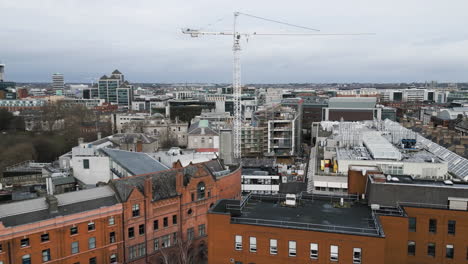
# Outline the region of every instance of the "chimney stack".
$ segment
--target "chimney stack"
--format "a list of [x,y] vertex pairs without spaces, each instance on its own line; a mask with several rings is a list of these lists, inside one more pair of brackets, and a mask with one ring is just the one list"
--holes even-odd
[[97,139],[100,140],[102,138],[102,134],[103,133],[99,132],[97,134]]
[[54,214],[58,213],[58,200],[55,196],[51,195],[47,195],[46,197],[46,201],[48,205],[48,210],[50,214]]
[[84,143],[84,138],[80,137],[79,139],[78,137],[78,145],[80,145]]

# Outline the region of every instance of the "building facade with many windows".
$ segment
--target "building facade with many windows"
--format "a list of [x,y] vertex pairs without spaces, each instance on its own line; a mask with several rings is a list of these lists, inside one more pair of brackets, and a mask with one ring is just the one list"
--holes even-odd
[[7,264],[56,263],[65,263],[69,264],[76,263],[88,264],[107,263],[121,263],[123,258],[122,210],[122,206],[117,200],[114,192],[106,186],[92,189],[73,192],[7,204],[0,205],[0,263]]
[[181,162],[175,163],[175,168],[155,173],[113,180],[112,184],[118,195],[123,207],[123,213],[125,245],[125,263],[164,263],[165,258],[175,259],[184,256],[195,261],[206,259],[206,236],[208,235],[207,212],[217,200],[225,198],[240,199],[240,184],[241,172],[240,168],[228,170],[217,159],[208,162],[182,167]]

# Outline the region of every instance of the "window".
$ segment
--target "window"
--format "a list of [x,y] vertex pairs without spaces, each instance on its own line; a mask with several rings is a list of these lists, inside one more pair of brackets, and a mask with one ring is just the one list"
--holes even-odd
[[25,255],[23,255],[22,258],[22,264],[31,264],[31,258],[29,254]]
[[93,222],[89,222],[88,225],[88,231],[92,231],[95,230],[95,223]]
[[206,198],[205,197],[205,183],[203,182],[199,182],[197,186],[197,198],[198,200]]
[[453,259],[454,255],[454,249],[453,245],[446,245],[446,258],[448,258]]
[[89,169],[89,159],[83,159],[83,169]]
[[111,264],[116,263],[117,263],[117,254],[111,254],[110,258],[110,262]]
[[89,264],[97,264],[97,260],[96,257],[93,257],[89,259]]
[[93,249],[96,248],[96,238],[94,237],[92,237],[88,239],[88,247],[89,249]]
[[70,235],[74,235],[78,234],[78,227],[74,226],[75,227],[71,227],[70,230]]
[[158,230],[159,228],[159,224],[158,220],[154,220],[153,223],[153,228],[154,230]]
[[193,209],[189,209],[187,212],[188,215],[191,215],[193,211],[191,210]]
[[145,243],[141,243],[134,246],[129,247],[129,259],[133,259],[141,257],[145,255],[146,254],[146,250]]
[[310,246],[310,258],[313,259],[318,259],[318,244],[315,243],[311,243]]
[[110,232],[109,237],[110,244],[111,243],[115,243],[116,241],[116,237],[115,232]]
[[436,257],[435,256],[436,247],[435,243],[428,243],[427,252],[428,256]]
[[242,250],[242,236],[238,235],[236,235],[235,238],[235,249],[238,250]]
[[163,225],[164,227],[168,227],[168,217],[164,217],[163,221]]
[[202,224],[198,226],[199,234],[199,236],[203,236],[207,233],[206,232],[205,224]]
[[177,224],[177,215],[173,215],[172,217],[172,221],[174,225]]
[[20,244],[21,242],[21,247],[28,247],[30,244],[29,238],[23,238],[25,239],[21,239]]
[[155,238],[157,239],[154,239],[154,249],[155,251],[159,250],[159,238]]
[[408,249],[407,249],[409,257],[410,256],[414,256],[415,255],[416,245],[415,247],[415,242],[413,241],[408,241]]
[[212,197],[211,196],[211,191],[208,191],[208,198]]
[[0,254],[3,250],[2,244],[1,243],[0,246]]
[[278,253],[277,244],[277,240],[275,239],[270,239],[270,254],[275,255]]
[[257,250],[257,242],[256,237],[250,237],[250,247],[249,245],[250,252],[256,252]]
[[437,220],[435,219],[429,219],[429,232],[434,233],[436,233],[437,227]]
[[194,193],[191,193],[191,201],[194,201]]
[[177,239],[178,241],[177,236],[177,232],[174,232],[173,235],[173,244],[176,245],[177,243]]
[[46,250],[42,250],[42,261],[45,262],[49,261],[51,260],[50,249],[44,249]]
[[73,242],[71,244],[71,253],[74,254],[78,253],[79,251],[79,242],[77,241]]
[[416,218],[412,217],[410,217],[409,220],[409,225],[408,227],[410,232],[416,232]]
[[112,216],[113,217],[109,217],[108,222],[109,225],[114,225],[115,223],[115,218]]
[[139,204],[136,204],[132,205],[132,216],[134,217],[138,217],[140,215],[140,211]]
[[296,241],[289,241],[289,256],[291,257],[295,257],[296,255]]
[[456,221],[454,220],[449,220],[448,223],[448,234],[453,235],[455,235],[456,227]]
[[171,246],[171,239],[170,235],[164,235],[166,236],[162,236],[161,239],[161,246],[162,248],[166,248]]
[[194,228],[192,227],[193,228],[188,228],[187,231],[187,239],[189,240],[193,240],[194,238]]
[[353,251],[353,264],[361,264],[362,258],[362,252],[361,248],[354,248]]
[[135,228],[132,227],[128,228],[128,236],[129,238],[133,238],[134,236],[134,229]]
[[330,260],[333,261],[338,261],[339,257],[339,250],[338,246],[334,245],[331,245],[330,248]]
[[139,235],[144,235],[145,231],[145,226],[146,225],[142,224],[140,225],[139,226]]
[[[42,234],[41,237],[41,242],[46,242],[50,240],[49,235],[47,232],[46,234]],[[1,253],[1,249],[0,251]]]

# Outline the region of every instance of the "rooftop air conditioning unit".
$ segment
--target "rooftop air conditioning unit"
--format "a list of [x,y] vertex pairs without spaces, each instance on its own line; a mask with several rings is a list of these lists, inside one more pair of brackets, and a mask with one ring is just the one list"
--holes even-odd
[[296,205],[296,195],[294,194],[286,194],[286,200],[285,202],[286,206],[291,206],[295,207]]

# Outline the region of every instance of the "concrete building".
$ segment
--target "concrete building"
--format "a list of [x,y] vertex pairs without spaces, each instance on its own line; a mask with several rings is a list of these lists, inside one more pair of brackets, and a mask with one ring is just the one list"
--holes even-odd
[[62,95],[64,88],[64,75],[60,73],[54,73],[52,76],[52,87],[57,95]]
[[464,180],[468,175],[468,160],[429,140],[414,132],[409,130],[390,120],[376,122],[322,122],[313,126],[312,131],[313,141],[317,143],[312,149],[309,163],[308,180],[308,191],[320,193],[347,192],[348,186],[348,171],[351,166],[377,166],[384,174],[399,175],[410,175],[415,178],[438,180],[459,179]]
[[241,151],[242,157],[263,157],[265,153],[268,153],[268,135],[266,127],[257,127],[249,125],[242,125],[241,138]]
[[59,159],[60,168],[72,171],[75,178],[85,185],[90,186],[94,186],[99,183],[106,183],[113,179],[154,172],[164,170],[168,168],[155,159],[145,153],[136,151],[144,151],[143,145],[147,143],[150,148],[153,142],[146,143],[143,138],[136,142],[135,148],[128,151],[116,149],[122,144],[124,148],[128,147],[126,141],[122,142],[119,138],[126,138],[126,135],[114,135],[89,143],[80,142],[78,146],[73,148],[71,152],[63,155]]
[[208,231],[207,212],[218,199],[227,198],[240,199],[240,169],[227,170],[219,161],[213,160],[208,162],[184,167],[179,163],[172,169],[157,173],[113,180],[112,184],[123,206],[123,212],[125,239],[125,256],[124,263],[160,263],[165,256],[174,261],[183,255],[197,263],[206,260],[207,236],[211,235]]
[[4,74],[5,76],[5,64],[1,63],[0,64],[0,82],[3,82],[5,77]]
[[97,188],[67,193],[0,205],[0,263],[10,264],[15,263],[121,263],[124,259],[124,240],[122,216],[122,207],[111,188],[106,186]]
[[375,97],[334,97],[329,99],[328,107],[324,108],[323,119],[325,121],[339,121],[343,119],[345,121],[353,121],[372,120],[376,119],[381,121],[382,112],[382,108],[376,107],[376,102],[377,102]]
[[208,120],[202,120],[198,122],[191,125],[188,132],[188,142],[187,149],[210,149],[216,152],[220,151],[219,150],[219,132],[213,129]]

